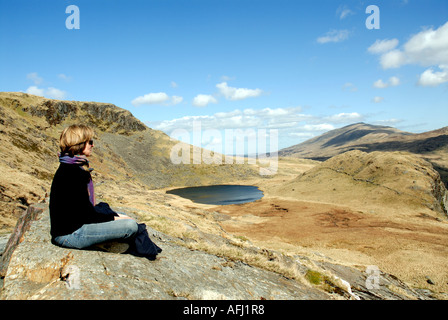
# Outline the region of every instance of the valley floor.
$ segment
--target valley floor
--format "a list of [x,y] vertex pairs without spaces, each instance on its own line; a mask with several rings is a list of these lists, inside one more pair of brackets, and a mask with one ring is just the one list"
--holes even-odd
[[[446,268],[448,264],[448,220],[442,216],[439,218],[417,210],[413,211],[403,205],[403,213],[385,206],[374,210],[351,206],[349,202],[333,203],[302,199],[295,199],[290,196],[273,192],[274,187],[293,179],[299,174],[314,166],[314,162],[303,160],[283,159],[280,164],[281,168],[279,174],[269,179],[257,179],[249,181],[240,181],[236,184],[258,185],[266,194],[262,199],[255,202],[238,205],[214,206],[206,206],[190,202],[189,206],[205,208],[212,212],[219,212],[221,216],[220,225],[229,233],[249,239],[254,244],[294,254],[299,254],[335,261],[339,264],[355,267],[364,272],[369,265],[377,266],[381,271],[393,274],[415,288],[425,288],[439,293],[438,298],[448,299],[448,272]],[[177,203],[190,201],[178,198]]]

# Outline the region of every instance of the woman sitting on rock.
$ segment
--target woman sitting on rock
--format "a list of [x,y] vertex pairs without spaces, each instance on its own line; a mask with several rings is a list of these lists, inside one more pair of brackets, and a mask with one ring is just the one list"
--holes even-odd
[[95,204],[95,197],[88,159],[94,146],[94,132],[91,128],[84,125],[73,125],[64,129],[60,137],[60,152],[59,157],[60,165],[55,174],[51,188],[50,201],[51,234],[53,243],[62,247],[82,249],[114,240],[118,240],[117,245],[121,241],[124,245],[120,251],[124,251],[129,245],[124,244],[137,234],[139,226],[135,220],[125,215],[115,213],[111,210],[112,214],[103,214]]

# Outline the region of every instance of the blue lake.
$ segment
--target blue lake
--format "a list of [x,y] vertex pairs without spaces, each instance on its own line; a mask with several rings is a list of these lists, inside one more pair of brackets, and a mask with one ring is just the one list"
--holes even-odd
[[215,205],[222,205],[239,204],[256,201],[263,197],[263,192],[255,186],[239,185],[213,185],[211,186],[204,186],[180,188],[167,191],[167,193],[177,195],[197,203]]

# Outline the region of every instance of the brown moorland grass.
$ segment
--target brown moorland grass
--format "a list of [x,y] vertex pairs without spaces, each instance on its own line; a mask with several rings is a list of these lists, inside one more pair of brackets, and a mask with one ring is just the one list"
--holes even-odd
[[[310,253],[318,252],[343,264],[364,268],[368,265],[376,265],[383,271],[395,275],[414,287],[425,288],[441,293],[444,299],[448,290],[448,218],[437,205],[431,192],[436,174],[426,162],[413,155],[397,153],[378,153],[368,154],[357,151],[308,168],[293,160],[283,160],[286,164],[274,179],[257,181],[265,193],[265,198],[255,202],[239,205],[222,206],[212,209],[231,217],[220,223],[226,231],[237,235],[244,236],[254,242],[275,248],[287,248],[291,251],[300,250]],[[291,173],[296,162],[296,175]],[[429,277],[434,284],[428,284]]]

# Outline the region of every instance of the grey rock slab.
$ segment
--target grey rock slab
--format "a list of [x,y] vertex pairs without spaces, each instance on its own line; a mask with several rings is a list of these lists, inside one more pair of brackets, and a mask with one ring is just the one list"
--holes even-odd
[[1,294],[1,299],[86,299],[90,300],[109,299],[117,300],[128,299],[198,299],[214,300],[219,299],[289,299],[331,299],[330,295],[313,287],[305,285],[276,273],[253,267],[241,262],[228,263],[225,258],[199,251],[193,251],[175,243],[174,239],[148,227],[151,238],[164,250],[155,261],[126,254],[117,254],[99,251],[66,249],[53,245],[50,240],[50,223],[48,209],[44,209],[31,223],[28,230],[21,235],[21,240],[14,249],[10,257]]

